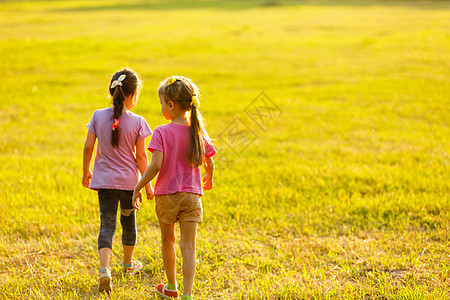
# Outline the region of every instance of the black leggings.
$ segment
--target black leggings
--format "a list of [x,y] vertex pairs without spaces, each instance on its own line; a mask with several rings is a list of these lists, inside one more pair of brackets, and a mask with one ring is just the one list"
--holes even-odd
[[118,203],[120,202],[120,207],[121,211],[120,220],[122,228],[122,245],[134,246],[136,243],[136,228],[135,211],[132,205],[132,199],[133,191],[106,189],[100,189],[98,193],[99,201],[101,225],[98,240],[98,249],[107,248],[112,249],[112,241],[116,228],[116,224]]

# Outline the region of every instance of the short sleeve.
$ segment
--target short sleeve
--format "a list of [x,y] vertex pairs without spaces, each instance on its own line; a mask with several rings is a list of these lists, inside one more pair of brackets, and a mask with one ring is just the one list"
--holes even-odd
[[151,135],[152,135],[152,131],[150,127],[146,121],[142,116],[140,119],[139,131],[138,132],[137,140],[141,140],[146,138]]
[[160,128],[156,128],[152,136],[150,143],[149,142],[148,150],[153,153],[154,150],[158,150],[159,151],[164,152],[163,145],[162,135],[159,129]]
[[204,139],[205,145],[205,157],[209,158],[210,157],[214,156],[217,152],[212,143],[209,139]]
[[86,125],[89,131],[90,131],[96,135],[97,137],[96,128],[95,130],[96,120],[96,115],[97,111],[95,111],[91,118],[89,123]]

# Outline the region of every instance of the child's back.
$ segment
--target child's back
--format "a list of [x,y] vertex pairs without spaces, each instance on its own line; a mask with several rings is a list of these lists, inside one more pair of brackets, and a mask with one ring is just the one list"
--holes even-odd
[[95,161],[92,180],[90,186],[93,189],[106,189],[133,190],[138,180],[138,168],[136,160],[135,145],[138,140],[144,139],[152,133],[143,117],[128,111],[124,112],[120,118],[120,125],[118,130],[120,130],[119,141],[117,148],[111,145],[111,125],[113,117],[113,107],[96,110],[87,128],[97,136],[98,142],[97,153]]
[[[155,186],[155,195],[166,194],[171,194],[179,192],[186,192],[203,195],[201,183],[201,175],[200,168],[194,167],[188,162],[187,155],[190,137],[189,126],[172,123],[166,125],[160,126],[156,128],[148,148],[152,152],[158,150],[164,153],[161,169],[157,178]],[[205,139],[205,157],[211,157],[217,152],[210,142]]]

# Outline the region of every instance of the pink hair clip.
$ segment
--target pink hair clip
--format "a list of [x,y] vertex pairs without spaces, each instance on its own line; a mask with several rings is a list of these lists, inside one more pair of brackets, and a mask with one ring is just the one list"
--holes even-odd
[[120,122],[120,120],[118,119],[114,119],[114,121],[112,125],[112,129],[114,132],[117,128]]

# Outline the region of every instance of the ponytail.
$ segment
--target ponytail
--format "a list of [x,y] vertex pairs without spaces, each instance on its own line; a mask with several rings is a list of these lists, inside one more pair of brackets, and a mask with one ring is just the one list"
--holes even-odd
[[189,140],[189,144],[187,154],[187,159],[189,163],[195,167],[200,167],[203,163],[203,159],[205,155],[205,141],[211,141],[205,129],[202,116],[198,109],[200,106],[200,101],[198,97],[199,93],[198,87],[189,78],[175,75],[168,78],[161,82],[158,93],[163,100],[167,102],[169,101],[176,102],[184,112],[190,111]]
[[142,85],[137,73],[132,70],[128,68],[123,68],[115,73],[112,77],[111,82],[109,89],[109,92],[112,97],[113,111],[112,124],[111,143],[113,147],[118,147],[119,143],[119,128],[120,118],[123,112],[124,108],[124,102],[127,97],[132,94],[136,94],[137,98]]
[[[119,120],[122,114],[124,105],[125,97],[125,95],[122,86],[119,85],[115,87],[115,90],[113,94],[113,119],[115,120]],[[115,129],[113,128],[111,136],[111,143],[113,147],[118,147],[119,143],[119,135],[118,122],[117,125]]]
[[202,123],[201,116],[197,110],[199,110],[194,106],[192,106],[190,117],[189,138],[189,144],[187,158],[190,164],[194,165],[196,167],[201,166],[203,162],[204,152],[205,154],[204,145],[204,139],[202,135],[203,129]]

